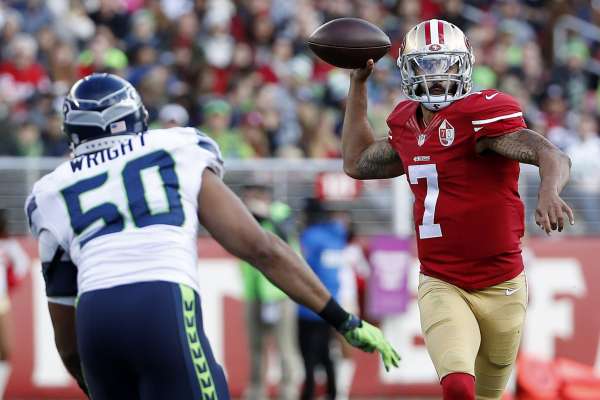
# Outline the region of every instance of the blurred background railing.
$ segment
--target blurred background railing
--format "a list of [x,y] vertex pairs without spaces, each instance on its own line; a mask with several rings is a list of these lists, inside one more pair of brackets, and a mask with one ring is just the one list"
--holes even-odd
[[[395,183],[391,180],[377,180],[358,182],[344,175],[341,160],[333,159],[274,159],[240,160],[232,159],[226,161],[226,183],[237,193],[247,183],[261,183],[273,188],[274,197],[289,204],[299,216],[305,198],[316,196],[328,199],[332,208],[350,213],[357,232],[364,235],[393,233],[412,234],[411,194],[406,185],[404,176]],[[9,229],[15,234],[26,234],[27,229],[23,208],[24,202],[34,183],[65,159],[61,158],[42,157],[38,158],[0,157],[0,208],[8,209]],[[563,197],[574,210],[577,224],[567,228],[565,234],[580,235],[600,235],[600,198],[599,194],[600,169],[589,169],[581,177],[578,168],[573,167],[573,181],[564,190]],[[534,224],[533,215],[536,204],[539,179],[537,167],[522,165],[520,181],[520,193],[526,208],[526,220],[528,233],[534,235],[542,234]]]

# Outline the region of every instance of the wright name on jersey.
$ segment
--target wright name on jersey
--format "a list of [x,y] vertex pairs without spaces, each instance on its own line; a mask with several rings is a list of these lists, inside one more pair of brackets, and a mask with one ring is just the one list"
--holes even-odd
[[[151,130],[143,134],[129,136],[118,145],[76,157],[63,163],[35,184],[25,206],[32,233],[49,247],[55,241],[56,250],[55,257],[70,258],[78,270],[76,274],[62,274],[57,271],[45,271],[48,296],[73,296],[89,291],[137,282],[154,281],[166,281],[184,284],[197,290],[197,250],[196,235],[198,227],[197,200],[204,169],[209,168],[221,177],[223,173],[221,156],[217,144],[194,128],[172,128],[168,129]],[[77,276],[77,292],[73,293],[75,283],[67,281]],[[54,275],[59,282],[48,282]]]
[[491,137],[511,133],[526,127],[520,106],[511,96],[494,90],[474,92],[438,111],[426,127],[418,122],[417,113],[420,103],[415,101],[402,101],[388,117],[391,145],[399,155],[415,198],[413,213],[421,270],[424,274],[444,280],[465,289],[481,289],[515,278],[523,269],[520,242],[524,232],[524,209],[518,193],[519,162],[494,153],[479,155],[476,151],[476,141],[483,136]]

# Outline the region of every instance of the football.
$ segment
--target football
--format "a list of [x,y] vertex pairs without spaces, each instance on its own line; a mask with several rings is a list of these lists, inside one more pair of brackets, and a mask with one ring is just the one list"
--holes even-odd
[[308,46],[317,56],[326,62],[337,67],[354,69],[364,67],[369,58],[376,62],[388,52],[391,46],[390,38],[377,26],[367,21],[357,18],[339,18],[323,24],[312,33],[308,40]]

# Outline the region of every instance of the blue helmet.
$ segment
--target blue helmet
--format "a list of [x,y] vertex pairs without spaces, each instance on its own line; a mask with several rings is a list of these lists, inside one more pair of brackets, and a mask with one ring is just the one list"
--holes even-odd
[[[63,111],[64,116],[63,129],[68,136],[74,148],[93,140],[115,136],[139,134],[147,130],[148,114],[137,91],[128,81],[115,75],[106,73],[94,73],[83,78],[75,83],[64,100]],[[106,140],[108,146],[113,140]]]

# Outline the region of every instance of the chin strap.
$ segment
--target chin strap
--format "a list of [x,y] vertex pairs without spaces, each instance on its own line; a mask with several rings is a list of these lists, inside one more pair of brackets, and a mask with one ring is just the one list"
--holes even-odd
[[452,101],[447,101],[443,102],[429,103],[422,102],[421,104],[427,109],[434,112],[438,111],[446,107],[452,103]]

